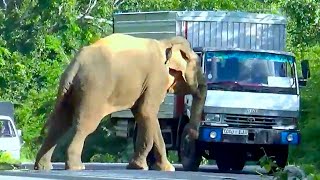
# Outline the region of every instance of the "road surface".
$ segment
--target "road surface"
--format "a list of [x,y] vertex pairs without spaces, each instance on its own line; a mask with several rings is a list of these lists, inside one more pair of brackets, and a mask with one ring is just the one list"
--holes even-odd
[[[80,171],[70,171],[64,170],[64,163],[54,163],[54,169],[49,172],[41,171],[36,171],[32,170],[32,164],[27,164],[23,165],[24,170],[0,171],[0,180],[46,180],[59,179],[82,180],[86,179],[91,180],[99,179],[118,180],[150,180],[154,179],[159,180],[195,180],[204,179],[231,180],[235,179],[240,180],[251,180],[272,179],[272,176],[267,176],[263,170],[257,166],[248,166],[241,172],[220,173],[215,165],[205,166],[201,166],[200,171],[198,172],[190,172],[182,171],[181,165],[175,165],[177,171],[173,172],[162,172],[150,170],[151,171],[133,170],[126,170],[125,168],[126,164],[118,163],[120,164],[102,163],[86,163],[86,170]],[[259,175],[258,172],[263,173],[263,177]]]

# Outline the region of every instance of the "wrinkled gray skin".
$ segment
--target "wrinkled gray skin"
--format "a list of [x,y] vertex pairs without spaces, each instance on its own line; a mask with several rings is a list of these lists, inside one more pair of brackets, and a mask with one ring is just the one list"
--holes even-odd
[[[137,134],[136,149],[132,158],[127,167],[129,169],[148,169],[146,158],[153,145],[156,159],[154,169],[165,171],[175,171],[174,167],[167,159],[164,142],[157,117],[160,105],[163,101],[167,92],[194,94],[196,104],[202,103],[203,93],[198,87],[198,81],[201,82],[197,65],[198,57],[192,50],[187,40],[181,37],[175,37],[171,39],[159,40],[135,37],[122,34],[113,34],[83,48],[82,47],[61,76],[55,107],[44,128],[48,127],[48,132],[40,149],[37,154],[34,169],[39,170],[48,170],[52,169],[51,157],[59,139],[72,127],[75,131],[71,142],[67,149],[66,169],[73,170],[81,170],[85,168],[81,161],[82,150],[86,137],[95,130],[103,117],[112,113],[130,108],[139,127]],[[194,107],[194,117],[198,117],[201,108]]]

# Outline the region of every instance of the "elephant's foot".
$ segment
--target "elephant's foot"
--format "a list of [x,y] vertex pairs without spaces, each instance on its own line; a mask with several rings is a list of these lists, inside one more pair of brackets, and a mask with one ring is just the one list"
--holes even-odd
[[165,163],[161,163],[157,162],[153,165],[152,164],[152,168],[153,170],[164,171],[175,171],[175,167],[168,161],[165,161]]
[[53,168],[52,163],[48,160],[40,159],[42,160],[40,160],[34,164],[34,170],[46,170],[46,171],[54,169]]
[[76,171],[81,170],[85,170],[85,165],[83,163],[79,162],[70,162],[70,161],[65,164],[65,169],[68,170],[72,170]]
[[149,170],[149,168],[146,162],[144,163],[140,163],[134,160],[130,162],[129,163],[126,167],[126,169],[130,169],[143,170]]

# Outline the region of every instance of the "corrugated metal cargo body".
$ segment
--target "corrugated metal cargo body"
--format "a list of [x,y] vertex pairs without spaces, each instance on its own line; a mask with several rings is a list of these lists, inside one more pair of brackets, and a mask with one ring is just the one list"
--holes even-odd
[[[217,11],[157,11],[155,12],[144,12],[124,13],[114,14],[114,32],[128,34],[139,37],[146,37],[158,39],[180,35],[186,37],[192,45],[194,47],[208,46],[216,48],[236,48],[253,49],[276,50],[285,50],[285,35],[286,21],[285,17],[269,14],[259,14],[239,12]],[[183,107],[183,99],[179,101],[172,94],[168,94],[164,102],[160,107],[159,118],[175,118],[181,111],[181,104]],[[127,110],[119,112],[113,114],[112,117],[132,118],[131,112]],[[181,102],[178,106],[174,104]]]
[[285,31],[286,21],[285,17],[269,14],[260,14],[239,12],[217,11],[165,11],[161,12],[149,12],[127,13],[115,14],[114,19],[114,32],[129,34],[140,37],[147,37],[159,39],[178,35],[186,36],[191,43],[193,47],[206,46],[221,48],[237,48],[254,49],[277,50],[284,50],[285,46]]

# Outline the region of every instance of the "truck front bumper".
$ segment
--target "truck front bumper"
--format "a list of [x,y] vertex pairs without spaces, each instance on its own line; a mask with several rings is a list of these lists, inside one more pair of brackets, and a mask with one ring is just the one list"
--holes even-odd
[[252,144],[289,144],[296,145],[300,143],[301,136],[299,130],[280,130],[272,129],[250,128],[244,128],[222,127],[200,126],[199,131],[199,136],[198,140],[205,142],[218,142],[229,143]]

